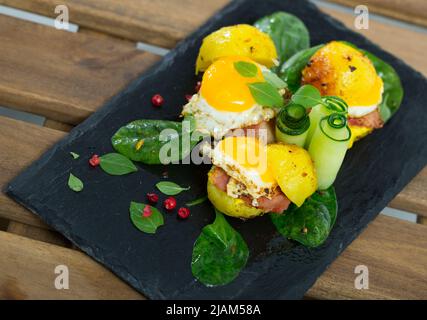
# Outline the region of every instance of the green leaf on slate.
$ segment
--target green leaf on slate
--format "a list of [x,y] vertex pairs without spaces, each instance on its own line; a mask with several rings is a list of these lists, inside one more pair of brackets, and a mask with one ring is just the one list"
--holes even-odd
[[232,228],[223,215],[223,214],[216,210],[216,218],[213,224],[208,225],[203,228],[201,233],[194,245],[192,257],[192,273],[199,281],[208,286],[226,285],[235,279],[246,265],[249,255],[249,250],[246,243],[240,234]]
[[280,95],[278,91],[274,86],[267,82],[256,82],[258,83],[253,83],[247,84],[250,90],[253,97],[258,104],[262,106],[268,107],[281,108],[284,104],[284,98]]
[[155,208],[151,206],[152,215],[148,217],[143,217],[143,211],[146,205],[146,204],[134,202],[131,202],[129,210],[130,212],[130,217],[132,222],[135,226],[137,228],[141,231],[147,233],[152,234],[156,233],[157,229],[164,224],[163,215]]
[[70,155],[74,158],[72,159],[77,159],[81,156],[80,155],[74,152],[70,152]]
[[291,98],[292,101],[296,104],[302,105],[306,108],[310,108],[323,103],[321,96],[321,95],[318,89],[311,85],[305,85],[301,87],[300,87]]
[[234,66],[237,72],[243,77],[251,78],[256,76],[258,72],[258,68],[254,63],[242,61],[239,61],[234,63]]
[[131,160],[120,154],[116,153],[110,153],[104,155],[100,157],[100,167],[107,173],[111,175],[124,175],[138,170]]
[[293,204],[282,214],[270,214],[273,223],[281,234],[286,237],[296,241],[308,247],[316,247],[322,245],[327,238],[335,223],[337,215],[337,201],[334,186],[324,191],[318,191],[305,201],[301,208]]
[[68,184],[69,188],[74,191],[77,192],[79,192],[83,190],[84,186],[82,181],[71,173],[69,175]]
[[182,192],[182,191],[186,191],[190,189],[190,187],[182,187],[175,183],[170,181],[161,181],[156,184],[156,186],[163,194],[171,196],[176,195]]

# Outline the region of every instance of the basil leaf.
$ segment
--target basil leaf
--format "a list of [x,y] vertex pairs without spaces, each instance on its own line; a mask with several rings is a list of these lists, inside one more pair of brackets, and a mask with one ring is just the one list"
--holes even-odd
[[280,67],[279,77],[287,83],[289,88],[292,92],[296,92],[301,85],[302,72],[309,62],[311,58],[318,50],[324,46],[324,44],[307,49],[303,50],[295,54]]
[[82,181],[71,173],[69,175],[68,184],[69,188],[74,191],[77,192],[79,192],[83,190],[84,186]]
[[74,152],[70,152],[70,154],[73,158],[74,159],[76,160],[77,159],[81,156],[80,155]]
[[110,153],[104,155],[100,157],[100,167],[107,173],[111,175],[124,175],[132,172],[136,172],[137,170],[136,166],[129,159],[122,155],[117,153]]
[[404,92],[399,75],[397,73],[393,67],[381,59],[374,55],[364,50],[360,50],[370,59],[374,66],[378,74],[382,78],[384,85],[384,89],[382,97],[382,101],[379,107],[380,115],[383,121],[386,122],[390,119],[399,108],[403,100]]
[[258,68],[254,63],[242,61],[239,61],[234,63],[234,67],[239,74],[243,77],[251,78],[256,76],[258,72]]
[[190,187],[185,187],[187,188],[182,187],[177,184],[173,182],[167,181],[163,181],[158,183],[157,182],[156,186],[163,194],[171,196],[176,195],[182,192],[182,191],[186,191],[190,189]]
[[262,73],[264,77],[265,80],[274,87],[279,90],[287,87],[287,84],[273,72],[268,70],[264,70]]
[[186,203],[187,208],[188,207],[191,207],[202,203],[206,201],[209,198],[206,196],[202,196],[204,197],[201,197],[190,202]]
[[296,104],[298,104],[304,106],[305,108],[309,108],[313,107],[318,104],[322,104],[323,102],[319,90],[315,87],[311,85],[305,85],[301,87],[300,87],[291,98],[292,101]]
[[155,207],[151,207],[152,212],[151,216],[147,217],[143,217],[143,211],[146,205],[146,204],[134,202],[131,202],[129,210],[130,212],[130,217],[132,222],[135,226],[137,228],[141,231],[147,233],[152,234],[156,233],[157,229],[164,224],[163,216]]
[[[162,120],[137,120],[130,123],[119,129],[112,138],[112,144],[115,150],[132,160],[141,162],[147,164],[162,164],[160,157],[161,148],[169,145],[173,145],[177,144],[178,151],[177,158],[171,156],[171,161],[179,160],[184,158],[190,153],[192,148],[199,142],[190,137],[192,130],[194,130],[194,119],[190,119],[190,130],[183,130],[183,126],[181,122],[177,122]],[[188,135],[189,145],[187,146],[184,142],[183,135]],[[167,131],[164,141],[160,141],[161,133]]]
[[284,100],[282,96],[278,92],[276,88],[270,84],[266,82],[256,82],[258,83],[253,83],[247,84],[250,90],[252,95],[257,103],[262,106],[279,108],[284,105]]
[[328,236],[336,220],[337,214],[337,201],[334,188],[332,187],[324,191],[318,191],[305,201],[305,203],[299,208],[293,204],[282,214],[270,214],[273,223],[281,234],[286,237],[296,241],[308,247],[317,247],[324,243]]
[[214,223],[206,226],[202,230],[194,245],[191,265],[193,275],[201,282],[206,285],[211,286],[224,285],[229,283],[235,279],[246,264],[249,256],[249,250],[246,243],[239,233],[230,226],[222,213],[216,210],[216,217]]
[[277,12],[273,14],[262,18],[255,22],[255,27],[269,35],[275,44],[279,59],[280,65],[283,63],[296,53],[302,50],[309,48],[310,44],[310,37],[308,29],[302,21],[297,17],[291,14],[284,12]]

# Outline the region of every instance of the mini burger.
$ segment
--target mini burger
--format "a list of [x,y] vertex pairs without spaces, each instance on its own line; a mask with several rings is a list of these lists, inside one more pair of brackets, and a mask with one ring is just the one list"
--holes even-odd
[[276,213],[283,213],[291,203],[301,206],[307,198],[313,194],[317,188],[317,179],[310,156],[307,151],[295,145],[288,145],[276,143],[268,146],[255,137],[243,136],[236,137],[232,136],[221,140],[214,148],[209,150],[209,155],[212,160],[213,166],[208,175],[208,198],[217,209],[227,215],[244,219],[253,218],[269,212]]
[[316,87],[320,91],[323,96],[337,96],[345,100],[348,105],[349,126],[352,132],[352,138],[350,142],[350,146],[357,140],[362,138],[370,133],[375,129],[381,128],[384,124],[379,111],[379,106],[382,101],[382,97],[384,89],[384,85],[374,66],[368,57],[358,50],[343,42],[333,41],[320,48],[311,58],[309,62],[302,72],[302,84],[310,84]]

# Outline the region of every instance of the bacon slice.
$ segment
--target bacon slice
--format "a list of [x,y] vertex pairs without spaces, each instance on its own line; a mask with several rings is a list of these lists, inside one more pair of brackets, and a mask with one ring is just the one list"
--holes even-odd
[[[249,126],[242,129],[238,129],[234,130],[231,132],[231,136],[237,136],[248,135],[256,137],[259,137],[260,135],[261,130],[266,130],[262,133],[264,134],[265,131],[266,137],[266,143],[271,143],[275,141],[275,119],[268,121],[263,121],[260,123],[256,125]],[[253,132],[249,131],[253,129]]]
[[383,120],[382,120],[378,109],[376,109],[376,110],[362,117],[358,118],[349,118],[348,122],[349,122],[350,125],[355,126],[366,127],[376,129],[382,128],[384,124]]
[[[280,189],[276,189],[275,193],[271,199],[264,197],[258,198],[258,208],[259,208],[266,212],[281,213],[287,209],[291,203],[289,199],[282,193]],[[226,192],[228,181],[229,183],[230,178],[224,170],[219,167],[215,167],[211,174],[212,183],[221,191]],[[252,197],[248,196],[240,196],[240,199],[244,200],[249,206],[252,206]]]
[[230,179],[230,177],[222,168],[215,166],[213,171],[211,172],[211,176],[212,182],[218,189],[224,192],[228,191],[227,190],[227,185]]

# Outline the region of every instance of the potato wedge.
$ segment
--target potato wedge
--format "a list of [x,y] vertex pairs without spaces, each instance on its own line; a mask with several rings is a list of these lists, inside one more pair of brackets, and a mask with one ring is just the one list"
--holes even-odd
[[268,164],[283,193],[288,197],[291,202],[295,203],[298,207],[302,205],[306,199],[312,195],[317,189],[317,178],[312,160],[308,152],[304,149],[294,145],[276,143],[268,145],[267,152]]
[[263,210],[253,207],[248,206],[243,200],[234,198],[228,195],[224,192],[217,188],[212,182],[209,174],[208,173],[207,193],[208,197],[211,202],[218,210],[227,215],[230,216],[243,219],[248,219],[256,217],[264,214]]
[[233,26],[224,27],[212,33],[204,38],[202,45],[200,49],[196,64],[196,74],[201,71],[205,71],[213,62],[220,58],[228,56],[245,56],[269,68],[270,68],[276,63],[278,56],[273,40],[265,33],[250,25],[241,24]]

